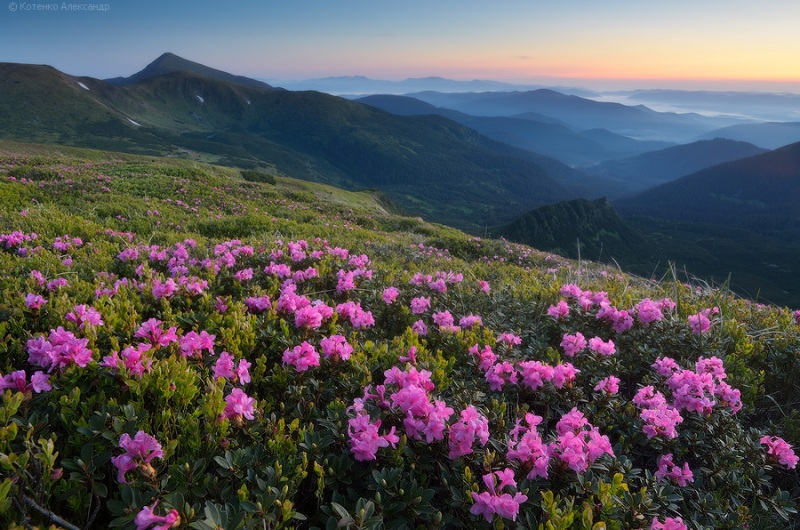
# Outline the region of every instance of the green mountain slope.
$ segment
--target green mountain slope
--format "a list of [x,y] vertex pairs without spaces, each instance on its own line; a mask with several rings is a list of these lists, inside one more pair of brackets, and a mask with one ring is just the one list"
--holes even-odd
[[615,208],[623,215],[631,215],[714,224],[751,231],[765,235],[796,241],[800,236],[800,142],[767,153],[711,167],[657,187],[632,197],[614,201]]
[[591,201],[579,199],[538,208],[522,216],[511,223],[492,230],[493,235],[519,242],[538,248],[552,251],[568,257],[608,262],[619,261],[630,262],[644,247],[644,240],[641,235],[624,222],[605,199]]
[[764,153],[766,150],[749,143],[718,138],[710,140],[700,141],[650,152],[620,160],[609,161],[587,168],[590,173],[618,179],[627,183],[631,194],[661,184],[715,165]]
[[[4,126],[0,133],[6,138],[182,156],[266,170],[353,189],[378,188],[404,209],[426,218],[477,231],[508,220],[530,208],[576,196],[551,178],[529,153],[489,139],[468,128],[441,117],[398,117],[368,106],[316,92],[294,92],[247,85],[197,73],[176,72],[141,76],[143,80],[121,87],[100,81],[67,76],[48,67],[0,64],[0,92],[7,95],[0,110]],[[47,101],[30,97],[47,92]]]

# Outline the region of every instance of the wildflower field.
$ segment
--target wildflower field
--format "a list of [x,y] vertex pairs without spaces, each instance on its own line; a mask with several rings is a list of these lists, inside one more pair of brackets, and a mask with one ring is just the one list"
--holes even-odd
[[253,529],[280,528],[763,529],[800,527],[795,507],[800,492],[793,446],[800,440],[800,326],[792,309],[760,305],[680,277],[644,281],[592,263],[575,262],[502,241],[481,239],[417,219],[388,214],[374,194],[345,192],[279,177],[249,183],[238,171],[189,162],[5,143],[0,148],[0,521],[8,528]]

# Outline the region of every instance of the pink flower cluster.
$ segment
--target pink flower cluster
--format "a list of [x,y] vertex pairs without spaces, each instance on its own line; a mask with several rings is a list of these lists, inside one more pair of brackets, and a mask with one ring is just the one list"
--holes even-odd
[[459,420],[450,425],[448,441],[449,449],[449,458],[453,459],[472,453],[474,444],[476,440],[484,447],[489,440],[488,419],[477,411],[473,405],[468,405],[465,409],[460,412]]
[[112,458],[111,462],[118,470],[117,481],[121,483],[126,483],[125,475],[127,472],[138,468],[147,479],[154,479],[156,474],[151,464],[152,460],[156,458],[162,459],[164,456],[162,448],[160,444],[155,438],[140,429],[132,439],[126,432],[121,436],[119,442],[119,447],[125,450],[125,453]]
[[651,530],[687,530],[687,527],[682,518],[678,517],[674,518],[667,517],[662,524],[657,517],[654,517],[651,524]]
[[657,469],[655,476],[657,480],[669,479],[674,484],[681,487],[685,487],[689,483],[693,481],[693,474],[687,462],[680,466],[676,465],[673,461],[673,457],[672,452],[661,456],[658,462]]
[[793,450],[790,444],[781,438],[776,436],[765,436],[760,439],[760,443],[767,446],[767,454],[769,459],[779,463],[788,469],[795,469],[799,459]]
[[151,318],[142,323],[135,333],[134,337],[143,339],[149,342],[154,348],[167,346],[172,343],[178,341],[178,337],[174,326],[164,330],[162,326],[163,322],[155,318]]
[[303,343],[290,349],[286,349],[283,354],[282,360],[283,364],[293,366],[297,372],[303,372],[312,367],[320,365],[320,358],[319,354],[313,346],[305,340]]
[[201,356],[204,349],[209,353],[213,355],[215,336],[203,330],[199,334],[195,331],[191,331],[179,338],[179,345],[181,356],[188,357]]
[[27,340],[27,348],[29,355],[29,362],[36,366],[47,368],[49,373],[56,369],[62,371],[72,365],[76,365],[80,367],[86,367],[92,360],[92,351],[87,348],[88,339],[79,339],[71,332],[65,330],[60,326],[56,329],[51,331],[47,339],[42,336]]
[[4,376],[0,375],[0,392],[6,389],[15,390],[24,393],[30,391],[37,393],[53,390],[49,382],[49,374],[46,374],[41,371],[37,371],[32,374],[30,378],[30,383],[28,383],[27,376],[25,370],[18,370]]
[[705,309],[696,314],[690,315],[687,319],[693,334],[705,334],[710,328],[711,322],[709,318],[709,314],[714,314],[719,312],[719,308],[715,307]]
[[40,295],[32,293],[27,293],[24,299],[25,306],[30,309],[37,311],[41,309],[47,302],[45,298]]
[[524,470],[528,470],[527,479],[532,479],[536,477],[547,478],[551,452],[550,446],[543,441],[536,427],[542,422],[543,418],[531,413],[526,413],[525,418],[526,427],[524,427],[521,420],[517,420],[515,427],[511,430],[508,442],[506,458],[510,461],[519,461]]
[[65,319],[68,321],[78,324],[79,329],[83,330],[88,325],[94,327],[103,325],[102,315],[97,310],[90,306],[83,304],[74,306],[73,311],[66,314]]
[[232,355],[223,350],[218,358],[213,367],[213,375],[214,379],[221,378],[229,380],[235,383],[246,384],[250,382],[249,367],[253,364],[245,359],[240,359],[237,366]]
[[487,522],[491,523],[494,515],[498,515],[502,517],[516,521],[521,505],[528,500],[527,496],[517,491],[513,496],[508,492],[500,493],[503,489],[509,487],[517,490],[517,483],[512,469],[506,469],[483,475],[482,479],[487,490],[480,493],[470,492],[474,502],[469,512],[475,515],[482,515]]
[[243,424],[243,418],[250,420],[254,419],[255,408],[256,400],[248,395],[240,388],[233,388],[230,394],[225,397],[226,405],[223,414],[225,418],[233,421],[235,425],[240,426]]
[[181,520],[179,513],[176,509],[173,509],[164,516],[155,515],[154,511],[158,503],[158,500],[150,506],[146,506],[140,510],[134,520],[136,525],[136,530],[167,530],[171,528],[176,528],[180,526]]
[[672,390],[674,406],[680,410],[686,410],[709,415],[719,399],[722,405],[727,405],[733,413],[737,413],[742,408],[741,393],[723,380],[727,377],[722,360],[714,356],[707,359],[700,357],[696,363],[695,371],[676,369],[667,379],[666,384]]
[[590,424],[583,414],[574,407],[572,410],[563,416],[556,425],[556,431],[559,437],[550,447],[551,454],[571,469],[577,473],[585,472],[592,463],[604,454],[614,456],[610,441],[607,436],[601,435],[598,428]]
[[[403,422],[407,435],[411,438],[417,440],[424,440],[428,443],[443,440],[448,421],[454,412],[443,400],[431,400],[430,392],[434,389],[434,385],[430,378],[431,374],[425,370],[418,371],[414,366],[403,372],[397,366],[385,372],[385,384],[391,387],[396,386],[397,390],[390,395],[393,408],[399,408],[405,415]],[[387,390],[385,385],[377,387],[379,393],[378,397]]]
[[153,347],[148,343],[141,343],[137,347],[131,346],[126,347],[120,352],[113,352],[109,355],[104,357],[100,364],[113,370],[116,371],[124,367],[130,374],[141,378],[143,374],[151,371],[153,360],[146,355]]
[[378,434],[381,423],[380,419],[372,423],[370,416],[364,409],[361,400],[357,399],[349,409],[356,412],[356,417],[348,419],[348,432],[350,449],[356,461],[367,461],[376,460],[378,449],[391,446],[395,448],[400,438],[395,434],[395,426],[389,432],[383,435]]

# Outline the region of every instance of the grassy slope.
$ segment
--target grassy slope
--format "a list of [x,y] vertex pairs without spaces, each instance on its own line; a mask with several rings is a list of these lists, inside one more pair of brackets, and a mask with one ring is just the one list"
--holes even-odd
[[[233,170],[190,162],[3,142],[0,146],[0,178],[21,167],[32,182],[0,180],[0,225],[3,231],[37,232],[42,249],[28,259],[0,250],[1,307],[0,369],[5,375],[26,362],[25,340],[59,324],[78,330],[63,317],[77,302],[97,305],[107,322],[90,343],[104,355],[127,344],[141,321],[155,316],[188,331],[206,329],[218,334],[219,347],[252,360],[254,381],[246,390],[258,399],[257,419],[241,428],[216,420],[229,388],[209,378],[211,358],[194,365],[162,351],[153,372],[139,382],[131,376],[122,392],[116,379],[97,367],[54,374],[55,392],[32,398],[31,407],[52,416],[50,423],[32,418],[35,439],[57,431],[58,465],[65,466],[64,480],[44,483],[54,495],[73,499],[68,506],[53,500],[48,505],[74,521],[86,519],[86,503],[102,506],[97,524],[127,524],[143,505],[157,499],[180,510],[183,522],[201,529],[262,505],[265,514],[289,525],[296,509],[321,526],[344,520],[336,505],[357,516],[367,501],[387,525],[413,521],[429,529],[442,526],[489,527],[468,512],[485,466],[501,469],[505,440],[498,434],[488,449],[451,462],[446,448],[403,440],[401,450],[382,449],[377,463],[353,462],[347,449],[345,409],[367,384],[376,384],[411,344],[419,348],[420,367],[431,369],[437,395],[458,409],[473,402],[489,417],[492,433],[502,433],[529,409],[548,418],[542,428],[552,431],[556,418],[574,406],[585,410],[625,457],[604,460],[578,483],[573,472],[554,469],[552,480],[521,481],[530,498],[516,528],[532,528],[548,514],[541,494],[547,490],[575,500],[579,519],[583,500],[601,506],[601,497],[587,492],[608,486],[616,471],[635,493],[645,486],[648,500],[635,501],[619,489],[617,499],[603,497],[601,518],[624,521],[625,528],[641,528],[655,515],[701,513],[699,506],[711,503],[738,521],[736,508],[725,504],[740,493],[753,508],[752,528],[776,528],[773,506],[761,511],[755,498],[738,488],[742,477],[770,471],[783,489],[797,484],[796,473],[780,473],[765,464],[747,427],[766,427],[796,443],[800,438],[800,415],[791,411],[800,377],[796,359],[799,331],[789,311],[759,306],[721,292],[675,282],[656,283],[499,241],[480,240],[446,227],[388,214],[374,194],[344,192],[278,177],[276,186],[243,182]],[[260,250],[252,262],[257,274],[270,260],[269,249],[283,247],[288,240],[320,238],[370,257],[375,277],[351,294],[335,294],[336,268],[328,257],[317,264],[324,276],[303,289],[333,305],[351,296],[375,311],[378,327],[357,331],[342,321],[330,324],[357,347],[351,364],[328,364],[309,374],[293,374],[280,364],[280,351],[318,334],[294,329],[291,317],[248,315],[241,300],[247,295],[267,293],[275,300],[279,283],[261,276],[253,286],[237,285],[229,272],[209,276],[211,293],[154,303],[128,288],[113,298],[94,299],[104,270],[135,279],[134,266],[115,258],[122,249],[144,243],[168,247],[187,238],[196,239],[201,258],[223,239],[240,238]],[[644,298],[672,297],[678,307],[666,321],[613,336],[620,355],[600,364],[586,355],[573,359],[583,372],[575,386],[562,390],[491,392],[466,351],[471,342],[491,344],[510,358],[557,362],[562,334],[579,330],[609,337],[609,330],[590,313],[573,308],[569,320],[559,323],[547,316],[547,307],[559,301],[561,285],[573,282],[596,292],[605,291],[616,306],[630,308]],[[720,413],[707,418],[687,416],[685,429],[702,438],[685,437],[663,446],[647,444],[638,427],[632,395],[646,380],[658,384],[647,364],[664,353],[690,364],[700,355],[724,357],[731,384],[742,389],[746,408],[736,417]],[[433,297],[437,310],[483,315],[485,328],[421,338],[406,330],[415,318],[405,306],[413,295],[433,292],[408,285],[413,274],[452,270],[464,274],[464,283]],[[108,457],[119,454],[118,435],[141,428],[156,435],[166,448],[164,462],[154,461],[162,484],[157,488],[131,472],[132,485],[118,485]],[[659,451],[681,451],[702,479],[694,489],[677,490],[648,482],[639,468],[654,470]],[[25,310],[21,297],[36,286],[29,273],[33,265],[51,278],[68,278],[69,286],[53,293],[41,314]],[[608,369],[619,370],[626,401],[599,401],[591,389],[597,377]],[[712,333],[698,337],[689,333],[686,316],[716,306]],[[72,265],[49,245],[64,234],[81,237],[86,245],[72,251]],[[495,343],[494,332],[516,332],[523,342],[517,354]],[[387,307],[379,298],[387,285],[399,286],[403,302]],[[224,294],[231,310],[223,315],[213,310],[214,294]],[[234,480],[241,469],[251,469],[266,486],[254,480]],[[91,469],[88,490],[77,457]],[[27,429],[27,408],[20,412],[20,434]],[[478,279],[492,285],[488,296],[478,289]],[[726,432],[716,446],[704,440]],[[757,499],[773,502],[766,492]],[[21,441],[9,447],[22,452]],[[558,500],[558,510],[571,510]]]

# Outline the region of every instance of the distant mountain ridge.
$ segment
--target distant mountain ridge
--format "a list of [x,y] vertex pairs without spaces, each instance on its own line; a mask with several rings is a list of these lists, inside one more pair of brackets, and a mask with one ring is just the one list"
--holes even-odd
[[768,149],[776,149],[793,143],[800,142],[800,122],[768,122],[766,123],[744,124],[734,125],[705,133],[698,138],[703,139],[708,139],[712,137],[718,137],[747,142]]
[[614,207],[624,216],[646,216],[656,218],[713,224],[742,229],[785,240],[800,241],[800,142],[758,155],[710,167],[630,197],[614,201]]
[[710,130],[742,122],[738,120],[705,117],[698,114],[681,114],[670,112],[657,112],[644,106],[627,106],[619,103],[600,101],[562,93],[549,89],[539,89],[531,91],[488,92],[465,94],[445,94],[433,92],[422,92],[407,95],[437,106],[451,109],[475,116],[514,116],[523,117],[532,112],[554,118],[579,130],[594,129],[604,129],[633,138],[674,142],[685,142]]
[[[580,166],[633,155],[659,149],[671,145],[665,142],[641,141],[608,132],[602,133],[597,130],[577,131],[555,118],[531,113],[521,116],[476,116],[434,105],[412,97],[380,94],[360,98],[355,101],[377,107],[397,115],[440,115],[467,126],[493,139],[527,150],[555,158],[573,166]],[[615,185],[603,184],[603,191],[600,195],[616,195]]]
[[246,77],[232,74],[197,63],[168,52],[160,56],[142,70],[128,77],[118,77],[104,80],[116,86],[134,85],[150,78],[171,73],[191,73],[219,80],[257,88],[272,89],[272,86],[264,82]]
[[[51,68],[28,65],[0,64],[0,120],[2,137],[23,141],[65,144],[139,153],[193,156],[242,167],[255,167],[352,189],[374,188],[381,190],[406,211],[428,219],[476,231],[488,225],[502,223],[531,208],[577,196],[538,163],[534,154],[488,139],[473,130],[439,116],[400,117],[352,101],[316,92],[294,92],[240,82],[202,68],[198,74],[196,64],[166,55],[129,79],[129,84],[115,85],[96,79],[72,77]],[[163,65],[184,65],[192,71],[157,73]]]
[[630,158],[605,162],[587,169],[590,173],[623,181],[628,184],[631,191],[641,191],[715,165],[764,153],[768,151],[749,143],[719,138],[665,148],[661,150],[649,152]]

